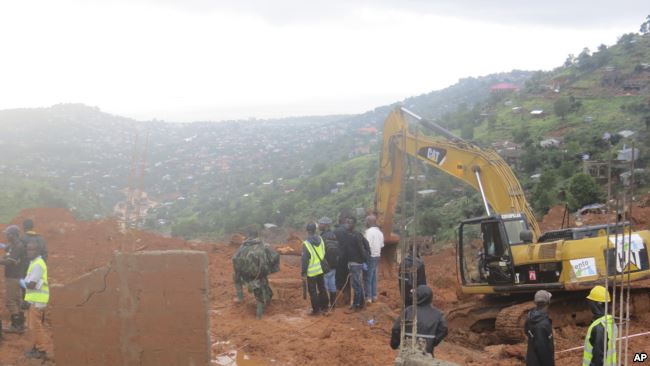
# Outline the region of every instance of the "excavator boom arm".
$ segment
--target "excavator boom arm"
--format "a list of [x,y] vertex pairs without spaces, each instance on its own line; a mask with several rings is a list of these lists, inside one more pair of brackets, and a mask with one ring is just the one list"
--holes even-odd
[[478,191],[482,192],[484,198],[496,214],[520,213],[525,216],[533,236],[533,243],[540,237],[540,229],[532,211],[527,202],[522,188],[508,164],[494,151],[482,149],[475,145],[456,137],[433,123],[420,119],[424,126],[440,130],[446,139],[437,139],[420,135],[414,135],[408,131],[407,114],[419,119],[417,115],[403,108],[396,108],[385,121],[383,132],[383,145],[377,183],[375,203],[378,219],[385,237],[391,242],[394,214],[401,188],[406,156],[414,157],[468,184]]

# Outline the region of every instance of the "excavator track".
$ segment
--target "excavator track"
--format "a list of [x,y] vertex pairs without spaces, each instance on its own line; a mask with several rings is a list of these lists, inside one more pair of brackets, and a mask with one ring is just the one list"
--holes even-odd
[[507,307],[499,312],[496,318],[495,325],[495,329],[500,339],[505,342],[520,342],[525,336],[523,328],[528,312],[535,306],[532,302],[527,302]]
[[[528,312],[536,306],[531,300],[532,294],[510,298],[486,298],[462,304],[449,312],[447,318],[451,329],[457,329],[471,332],[482,335],[479,341],[487,344],[506,343],[518,343],[526,339],[523,329]],[[553,327],[560,327],[579,324],[588,325],[593,318],[585,299],[587,292],[580,291],[578,292],[559,292],[555,293],[548,310],[549,315],[553,322]],[[650,313],[650,289],[637,285],[639,287],[633,287],[630,298],[630,309],[632,317],[644,314]],[[467,337],[466,333],[458,338]]]
[[[593,318],[585,299],[587,292],[572,292],[570,293],[557,293],[552,300],[548,310],[549,315],[553,322],[554,327],[560,327],[568,325],[585,324],[589,324]],[[525,334],[523,330],[527,314],[535,306],[532,300],[519,304],[502,308],[495,320],[495,330],[498,336],[502,341],[510,343],[523,342],[526,338]],[[650,291],[646,288],[633,288],[630,297],[630,306],[631,316],[647,313],[650,309]]]

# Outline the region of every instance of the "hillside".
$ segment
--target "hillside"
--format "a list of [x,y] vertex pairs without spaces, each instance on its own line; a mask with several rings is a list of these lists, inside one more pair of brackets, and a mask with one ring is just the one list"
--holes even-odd
[[[646,142],[650,140],[650,37],[630,34],[621,37],[618,43],[610,47],[602,45],[593,53],[586,49],[577,57],[569,57],[564,65],[550,72],[536,74],[522,89],[515,93],[496,95],[487,103],[481,106],[484,117],[480,123],[472,126],[475,139],[478,143],[499,148],[509,157],[520,156],[517,162],[520,179],[531,192],[531,201],[539,212],[544,212],[555,203],[568,202],[572,209],[591,202],[571,200],[571,179],[580,171],[590,171],[585,166],[603,164],[612,159],[613,198],[621,193],[630,170],[630,147],[638,149],[635,163],[636,189],[645,193],[650,185],[650,176],[645,170],[650,162],[650,153]],[[591,173],[601,190],[592,200],[602,202],[605,198],[606,174],[593,171]]]
[[[648,148],[650,115],[650,36],[630,34],[621,37],[618,43],[610,47],[602,46],[594,53],[586,49],[577,57],[570,56],[564,65],[548,72],[500,74],[478,79],[466,79],[443,91],[407,99],[400,103],[426,117],[437,120],[460,136],[486,148],[496,149],[511,164],[527,192],[530,201],[540,216],[554,205],[567,203],[573,211],[587,204],[602,202],[606,199],[606,176],[595,174],[593,179],[581,173],[588,164],[605,164],[611,158],[614,162],[612,170],[612,198],[621,201],[631,163],[625,160],[626,152],[633,145],[639,152],[635,164],[635,192],[638,196],[647,192],[650,185],[650,176],[646,170],[650,161]],[[299,218],[315,218],[324,213],[336,217],[338,212],[371,207],[374,191],[371,176],[376,173],[377,155],[367,158],[367,166],[357,166],[356,174],[343,180],[338,172],[353,162],[336,165],[316,177],[288,200],[280,201],[287,205],[298,206]],[[483,214],[483,209],[476,193],[439,172],[421,165],[418,170],[426,176],[425,181],[407,180],[405,188],[409,198],[414,190],[436,189],[436,194],[418,200],[418,234],[434,234],[443,240],[453,238],[455,225],[461,219]],[[392,106],[386,106],[353,118],[353,121],[383,120]],[[335,193],[314,189],[316,182],[327,185],[338,181],[355,183],[340,187]],[[398,206],[398,215],[406,211],[406,221],[412,214],[412,199],[408,199],[404,209]],[[293,218],[290,224],[300,224]]]
[[[275,120],[256,120],[188,123],[184,124],[156,121],[136,121],[102,112],[98,108],[71,104],[35,109],[0,110],[0,121],[5,129],[0,141],[3,152],[0,170],[6,178],[0,185],[7,204],[0,206],[0,217],[11,217],[22,208],[36,206],[67,207],[82,218],[110,216],[118,203],[125,200],[128,186],[144,190],[151,206],[141,224],[147,228],[187,238],[213,237],[232,232],[254,222],[301,228],[305,221],[325,215],[336,217],[340,211],[362,212],[372,206],[382,123],[389,110],[401,104],[428,118],[435,119],[459,135],[482,146],[497,149],[512,163],[535,208],[541,214],[554,204],[568,201],[574,209],[585,200],[603,200],[604,192],[602,179],[587,198],[571,194],[571,181],[584,164],[583,159],[604,161],[632,143],[640,151],[637,168],[646,168],[650,154],[647,147],[650,110],[650,37],[628,34],[612,47],[601,46],[597,52],[584,51],[577,57],[569,57],[564,65],[548,72],[517,71],[463,79],[448,88],[414,97],[355,116],[300,117]],[[482,213],[474,192],[432,169],[419,167],[426,180],[409,180],[405,187],[411,198],[413,190],[435,189],[438,193],[418,200],[418,232],[451,239],[457,219]],[[647,191],[647,175],[639,170],[637,189]],[[554,146],[543,148],[539,143],[552,137]],[[401,212],[413,212],[410,200]],[[133,174],[143,169],[142,179]],[[617,180],[613,193],[621,188]],[[615,177],[626,172],[621,167]]]
[[[187,123],[182,124],[159,121],[136,121],[102,112],[99,108],[75,104],[61,104],[49,108],[0,110],[0,122],[5,128],[0,144],[4,151],[0,171],[9,179],[0,184],[6,197],[14,197],[10,204],[0,207],[0,217],[11,217],[22,208],[38,206],[71,208],[76,215],[85,218],[112,215],[117,203],[126,199],[126,187],[142,188],[153,203],[144,223],[149,228],[186,237],[211,236],[239,229],[251,222],[285,224],[300,227],[306,218],[325,213],[332,215],[343,207],[351,209],[371,206],[375,171],[373,166],[379,144],[379,129],[391,106],[384,106],[357,116],[300,117],[277,120],[255,120]],[[461,105],[475,103],[487,97],[489,84],[506,81],[523,83],[531,73],[517,71],[478,78],[467,78],[446,89],[407,99],[400,102],[425,115],[440,115]],[[44,187],[42,199],[25,199],[21,185]],[[343,183],[338,194],[331,194],[337,183]],[[137,179],[138,172],[144,168],[143,178]],[[20,185],[8,183],[20,180]],[[349,160],[364,156],[356,162]]]

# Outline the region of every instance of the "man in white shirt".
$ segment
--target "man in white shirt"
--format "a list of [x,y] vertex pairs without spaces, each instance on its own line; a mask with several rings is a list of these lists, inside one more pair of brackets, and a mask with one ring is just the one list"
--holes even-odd
[[364,235],[369,244],[370,250],[370,257],[367,264],[367,270],[365,273],[365,284],[367,296],[367,303],[377,302],[377,280],[378,266],[381,254],[381,250],[384,245],[384,238],[383,234],[376,224],[377,219],[373,214],[365,218],[366,229]]

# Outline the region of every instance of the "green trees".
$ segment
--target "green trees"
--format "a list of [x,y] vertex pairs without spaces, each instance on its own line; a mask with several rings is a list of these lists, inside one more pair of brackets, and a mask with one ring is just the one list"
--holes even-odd
[[569,112],[571,107],[571,104],[568,98],[564,97],[560,97],[562,98],[557,99],[554,104],[554,113],[564,121],[566,116]]
[[640,33],[645,34],[650,33],[650,16],[649,14],[646,18],[645,22],[642,23],[640,27]]
[[555,172],[552,170],[545,170],[540,177],[540,182],[535,187],[532,198],[532,204],[535,210],[542,213],[546,213],[553,205],[557,203],[555,188],[557,178]]
[[584,71],[588,71],[593,69],[596,65],[591,55],[591,50],[590,52],[589,48],[585,47],[582,52],[578,55],[577,60],[577,65],[580,70]]
[[576,58],[574,54],[569,54],[567,57],[567,58],[564,63],[564,67],[569,67],[575,64],[576,60]]
[[473,125],[468,123],[463,126],[461,130],[461,138],[468,140],[470,140],[474,138],[474,127]]
[[599,202],[603,199],[603,194],[600,188],[594,179],[587,174],[581,172],[576,174],[570,179],[568,189],[568,198],[569,208],[572,210],[576,210],[586,205]]
[[517,127],[513,132],[513,141],[517,143],[525,143],[530,137],[530,133],[528,125],[523,123]]
[[172,236],[179,237],[186,239],[190,239],[194,237],[199,233],[205,233],[210,229],[200,222],[196,217],[193,217],[188,219],[182,220],[172,226],[171,231]]

